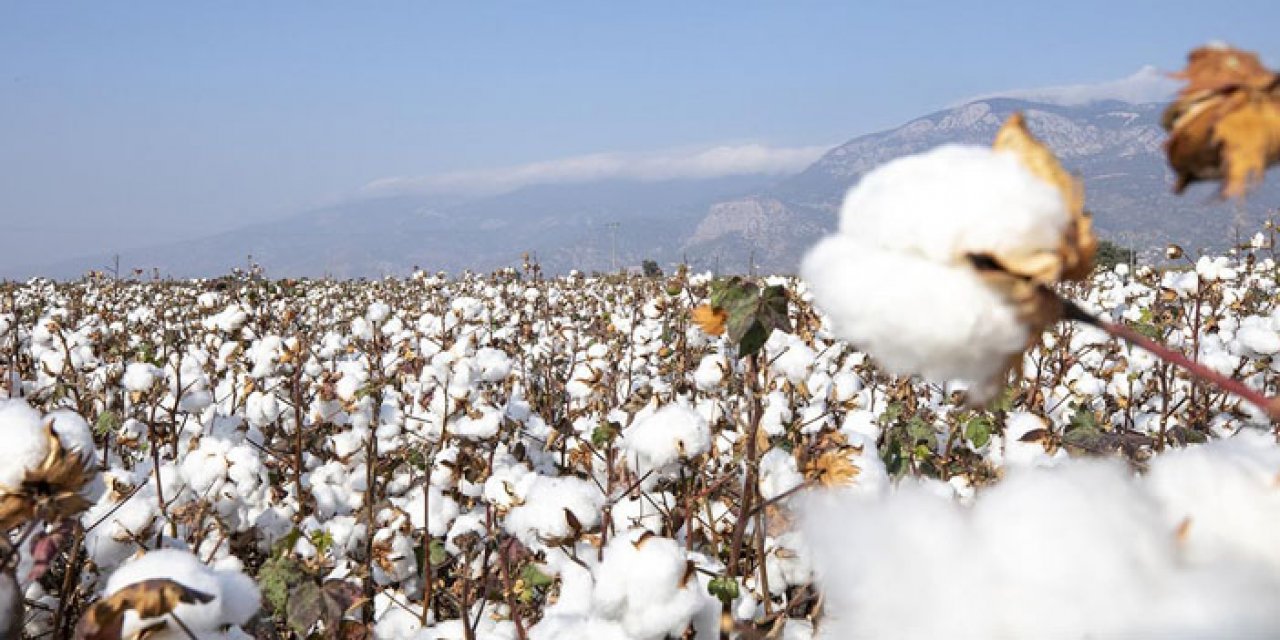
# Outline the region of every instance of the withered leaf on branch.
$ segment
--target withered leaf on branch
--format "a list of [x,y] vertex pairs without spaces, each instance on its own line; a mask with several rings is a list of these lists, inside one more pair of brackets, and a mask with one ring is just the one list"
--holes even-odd
[[338,638],[342,619],[347,612],[364,603],[365,599],[359,585],[342,580],[332,579],[319,586],[313,581],[305,581],[293,588],[288,597],[287,615],[290,626],[301,635],[306,636],[317,622],[324,621],[326,638]]
[[854,447],[847,446],[824,451],[811,461],[804,471],[805,478],[826,487],[848,485],[853,483],[861,472],[860,468],[854,464],[851,455],[856,452]]
[[151,579],[129,585],[109,596],[98,601],[85,612],[77,626],[75,636],[76,640],[121,640],[125,615],[129,611],[135,611],[140,618],[157,618],[170,614],[180,604],[203,604],[214,600],[213,596],[187,587],[170,579]]
[[716,307],[709,305],[701,305],[692,310],[692,320],[701,330],[710,335],[717,336],[721,335],[725,332],[725,328],[728,317],[727,312],[722,308]]
[[1220,194],[1224,197],[1241,197],[1261,180],[1267,167],[1280,162],[1280,76],[1264,67],[1255,54],[1227,47],[1212,46],[1198,48],[1190,53],[1186,69],[1173,75],[1188,82],[1162,116],[1162,125],[1171,133],[1165,147],[1168,160],[1177,177],[1175,192],[1181,193],[1189,184],[1202,180],[1222,180]]

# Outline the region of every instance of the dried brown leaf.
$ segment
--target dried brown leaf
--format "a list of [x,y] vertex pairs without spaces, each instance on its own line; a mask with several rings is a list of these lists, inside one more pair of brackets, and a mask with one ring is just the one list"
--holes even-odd
[[851,456],[855,451],[852,446],[825,451],[812,460],[805,470],[806,479],[828,487],[853,484],[861,472],[860,468],[854,463]]
[[1261,180],[1267,167],[1280,162],[1280,76],[1265,68],[1252,53],[1224,47],[1205,47],[1191,52],[1186,70],[1174,75],[1188,81],[1176,101],[1166,109],[1162,123],[1171,134],[1165,145],[1167,158],[1177,177],[1175,192],[1181,192],[1191,183],[1203,180],[1218,180],[1222,182],[1220,193],[1224,198],[1241,197]]
[[1273,80],[1273,74],[1260,61],[1256,54],[1228,47],[1216,46],[1205,46],[1193,50],[1188,56],[1187,68],[1171,75],[1176,78],[1186,80],[1188,84],[1180,91],[1180,96],[1186,96],[1206,91],[1216,91],[1237,86],[1243,86],[1263,89],[1270,85]]
[[708,305],[701,305],[693,309],[691,316],[694,323],[701,328],[701,330],[710,335],[717,336],[721,335],[725,332],[728,315],[725,309]]

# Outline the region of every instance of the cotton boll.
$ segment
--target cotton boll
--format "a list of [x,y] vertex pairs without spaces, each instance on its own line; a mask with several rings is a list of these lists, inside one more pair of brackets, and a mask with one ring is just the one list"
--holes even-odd
[[477,350],[475,357],[477,367],[480,371],[479,378],[484,381],[494,383],[503,381],[511,374],[512,368],[511,359],[503,352],[497,349],[486,347]]
[[620,446],[629,460],[634,464],[634,470],[641,474],[651,471],[660,472],[681,460],[695,457],[708,451],[711,437],[710,430],[706,422],[697,412],[682,404],[677,403],[664,406],[651,414],[638,418],[631,427],[623,431]]
[[[211,596],[213,600],[204,604],[179,604],[172,612],[194,631],[216,632],[223,626],[244,624],[258,610],[260,597],[256,584],[236,567],[215,568],[205,565],[189,552],[172,549],[163,549],[150,552],[123,565],[112,574],[107,583],[105,595],[109,596],[127,586],[150,579],[164,578]],[[124,635],[129,635],[159,623],[161,619],[139,620],[132,611],[126,614]],[[183,638],[186,634],[171,624],[153,638]]]
[[776,437],[784,434],[793,417],[793,413],[790,400],[786,395],[777,391],[768,394],[764,399],[764,409],[760,422],[761,429],[771,437]]
[[727,375],[731,368],[723,355],[719,354],[711,354],[703,357],[693,375],[694,382],[698,389],[705,392],[716,390],[724,384]]
[[1280,527],[1280,488],[1275,484],[1280,472],[1280,451],[1269,434],[1246,430],[1231,438],[1216,440],[1201,446],[1170,451],[1155,458],[1145,479],[1160,502],[1166,516],[1164,522],[1170,530],[1180,527],[1187,553],[1202,561],[1223,556],[1233,557],[1246,562],[1265,561],[1276,571],[1280,571],[1280,545],[1276,544],[1274,534]]
[[[1080,459],[1052,469],[1012,469],[1000,483],[977,494],[968,508],[920,483],[904,483],[881,499],[858,498],[842,491],[815,495],[805,507],[805,536],[812,545],[831,616],[824,632],[833,638],[1150,637],[1271,637],[1280,631],[1280,614],[1265,604],[1280,595],[1280,581],[1273,570],[1259,571],[1257,554],[1187,554],[1171,522],[1173,513],[1161,504],[1163,494],[1179,493],[1197,478],[1161,489],[1164,480],[1135,478],[1122,462]],[[1209,522],[1199,544],[1248,548],[1251,544],[1217,536],[1217,532],[1237,530],[1246,522],[1221,520],[1192,497],[1200,517]],[[1185,478],[1194,466],[1183,459],[1168,467],[1167,478]],[[1244,497],[1248,509],[1272,509]],[[1219,495],[1212,487],[1198,495]],[[1153,470],[1166,464],[1156,457]]]
[[574,532],[565,513],[570,511],[584,529],[595,528],[600,522],[600,511],[604,503],[604,496],[596,485],[588,481],[570,477],[558,477],[536,476],[525,495],[523,503],[511,509],[503,523],[504,528],[528,546],[541,546],[541,539],[564,538]]
[[[828,315],[833,332],[870,353],[889,371],[900,374],[917,373],[935,381],[955,380],[984,381],[1000,378],[1009,358],[1021,352],[1030,338],[1029,329],[1021,322],[1014,307],[972,271],[927,261],[910,255],[882,250],[851,237],[836,235],[823,240],[806,255],[801,271],[813,290],[819,307]],[[910,286],[883,286],[885,277]],[[993,396],[995,388],[980,387],[974,392]]]
[[793,456],[780,448],[772,448],[762,456],[759,463],[759,488],[761,496],[766,500],[771,500],[788,492],[804,484],[804,477],[800,473],[797,465]]
[[1236,341],[1249,352],[1258,356],[1266,356],[1280,352],[1280,336],[1273,330],[1263,326],[1249,325],[1240,327],[1236,334]]
[[482,410],[474,418],[470,415],[465,415],[458,419],[454,427],[455,435],[466,438],[479,439],[485,439],[490,438],[497,434],[501,426],[503,418],[503,413],[497,409],[487,408]]
[[1003,440],[1003,450],[1002,460],[1005,465],[1025,467],[1032,466],[1051,466],[1067,459],[1068,455],[1065,449],[1059,448],[1049,453],[1040,439],[1023,442],[1023,438],[1034,431],[1048,429],[1048,424],[1041,418],[1031,413],[1018,411],[1009,413],[1006,419]]
[[141,362],[134,362],[129,364],[125,371],[122,382],[126,389],[131,392],[143,393],[151,389],[161,376],[161,371],[152,364]]
[[416,638],[416,634],[422,629],[421,622],[419,615],[406,609],[382,592],[375,596],[375,607],[377,611],[376,620],[373,630],[373,636],[375,640],[400,640],[406,638]]
[[918,254],[935,263],[949,264],[968,252],[1018,254],[1031,250],[1056,250],[1069,221],[1069,213],[1055,188],[1026,169],[1015,155],[979,146],[945,145],[926,152],[893,160],[868,173],[847,195],[841,209],[840,234],[874,244],[886,250]]
[[830,317],[832,332],[871,353],[893,373],[922,375],[938,382],[956,379],[972,382],[971,397],[980,401],[993,397],[1010,360],[1028,344],[1031,327],[1011,298],[982,279],[967,257],[974,254],[1001,257],[1056,255],[1065,244],[1066,232],[1076,224],[1057,188],[1025,168],[1016,154],[979,147],[949,145],[887,163],[866,175],[847,195],[841,213],[840,231],[819,243],[805,258],[801,270],[818,306]]
[[447,533],[449,526],[459,513],[459,506],[453,498],[446,496],[435,486],[429,486],[424,495],[424,487],[420,484],[412,489],[402,498],[392,498],[392,503],[407,513],[414,528],[419,529],[427,528],[428,535],[442,536]]
[[719,605],[702,591],[682,547],[674,540],[635,531],[616,536],[604,550],[604,559],[597,571],[592,601],[594,614],[603,619],[619,622],[632,640],[660,640],[667,636],[680,637],[704,607]]
[[789,587],[807,585],[812,582],[813,568],[809,550],[801,532],[789,531],[775,539],[771,538],[766,547],[766,570],[770,593],[777,597],[784,594]]
[[773,331],[765,345],[767,359],[770,363],[770,369],[776,374],[781,376],[793,384],[799,384],[807,378],[814,364],[816,352],[795,335],[780,331]]
[[27,471],[38,468],[49,454],[49,443],[40,413],[31,407],[23,400],[0,400],[0,437],[5,445],[0,448],[0,492],[5,488],[16,489],[21,486]]
[[387,319],[390,314],[390,308],[385,302],[377,301],[369,305],[365,316],[370,322],[379,323]]

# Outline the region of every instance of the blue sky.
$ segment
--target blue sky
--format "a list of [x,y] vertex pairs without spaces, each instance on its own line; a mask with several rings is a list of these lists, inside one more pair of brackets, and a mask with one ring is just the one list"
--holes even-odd
[[2,0],[0,4],[0,213],[11,257],[48,251],[36,240],[57,235],[61,251],[76,253],[111,245],[138,245],[215,231],[358,195],[378,181],[483,171],[569,157],[644,157],[660,165],[673,153],[726,145],[768,149],[813,149],[896,124],[970,96],[1011,89],[1115,80],[1147,65],[1176,70],[1190,47],[1214,38],[1259,51],[1274,66],[1279,60],[1280,3],[1272,2],[765,2],[45,2]]

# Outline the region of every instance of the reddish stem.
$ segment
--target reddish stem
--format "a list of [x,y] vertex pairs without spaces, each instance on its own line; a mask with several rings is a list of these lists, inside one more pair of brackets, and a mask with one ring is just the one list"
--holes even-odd
[[1218,372],[1192,359],[1181,352],[1153,340],[1122,324],[1110,322],[1094,316],[1071,301],[1063,299],[1064,314],[1067,319],[1081,322],[1097,328],[1114,337],[1119,338],[1150,352],[1159,358],[1183,369],[1193,376],[1240,397],[1262,409],[1274,421],[1280,421],[1280,397],[1271,396],[1250,387],[1241,381]]

